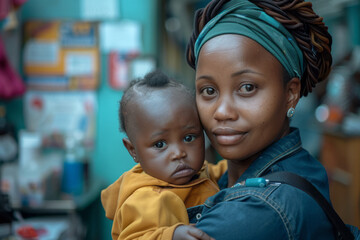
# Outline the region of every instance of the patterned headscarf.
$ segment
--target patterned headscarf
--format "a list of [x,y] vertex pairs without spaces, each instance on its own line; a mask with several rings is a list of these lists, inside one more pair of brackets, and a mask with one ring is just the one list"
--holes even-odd
[[198,58],[201,47],[210,39],[223,34],[238,34],[248,37],[261,45],[275,57],[276,57],[289,74],[290,78],[297,77],[300,79],[304,71],[304,64],[303,55],[300,49],[290,33],[277,21],[266,13],[260,8],[247,0],[233,0],[225,4],[221,12],[207,23],[199,35],[195,44],[195,62],[197,63]]

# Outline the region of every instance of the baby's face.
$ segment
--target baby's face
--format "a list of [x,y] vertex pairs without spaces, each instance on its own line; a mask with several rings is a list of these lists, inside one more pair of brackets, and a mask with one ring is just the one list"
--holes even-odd
[[135,149],[136,161],[140,163],[144,171],[154,177],[173,184],[184,184],[190,181],[193,176],[201,169],[204,159],[204,135],[196,109],[195,102],[186,95],[180,90],[173,87],[154,91],[138,98],[135,103],[129,104],[128,109],[132,109],[128,121],[128,135]]

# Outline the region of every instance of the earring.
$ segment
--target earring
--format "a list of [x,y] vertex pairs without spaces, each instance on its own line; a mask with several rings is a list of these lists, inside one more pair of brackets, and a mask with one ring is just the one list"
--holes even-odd
[[295,109],[292,107],[290,107],[287,112],[287,116],[288,118],[292,118],[295,112]]

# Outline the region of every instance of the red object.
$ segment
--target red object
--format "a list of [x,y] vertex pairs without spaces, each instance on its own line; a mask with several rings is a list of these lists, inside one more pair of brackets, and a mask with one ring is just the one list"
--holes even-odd
[[38,110],[40,110],[40,112],[43,108],[43,106],[44,104],[42,99],[38,97],[34,97],[36,98],[32,99],[32,103],[31,101],[32,106]]
[[33,240],[38,239],[38,235],[37,231],[31,226],[29,225],[25,225],[20,227],[17,229],[17,234],[23,238],[26,239]]
[[131,52],[126,54],[122,54],[117,52],[111,52],[109,55],[109,82],[110,86],[114,89],[121,90],[127,88],[128,85],[131,79],[129,79],[129,70],[130,72],[129,66],[130,68],[129,63],[132,59],[136,58],[139,54],[138,52]]
[[1,0],[0,3],[0,20],[2,20],[6,18],[11,9],[10,5],[10,1],[6,0]]
[[6,18],[9,13],[13,8],[16,9],[25,3],[28,0],[0,0],[0,20],[2,20]]
[[0,37],[0,99],[9,99],[20,96],[25,93],[25,85],[20,77],[17,72],[14,71],[14,70],[11,66],[6,56],[6,53],[2,42]]
[[11,0],[12,3],[15,8],[17,8],[24,4],[27,0]]

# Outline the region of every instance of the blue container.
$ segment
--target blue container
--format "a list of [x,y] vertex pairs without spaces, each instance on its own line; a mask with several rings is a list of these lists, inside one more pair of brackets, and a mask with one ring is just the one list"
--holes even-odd
[[84,164],[80,161],[76,161],[73,159],[66,158],[63,165],[62,187],[62,192],[70,194],[77,195],[82,194],[84,189]]

